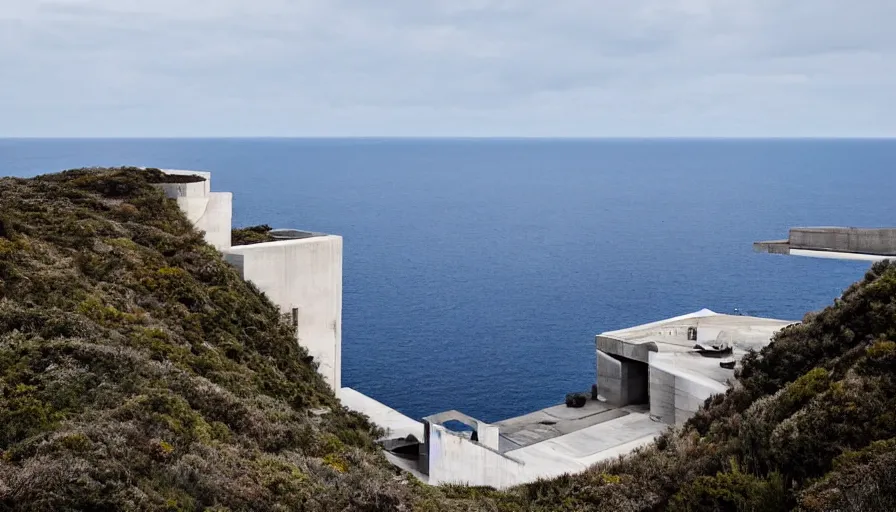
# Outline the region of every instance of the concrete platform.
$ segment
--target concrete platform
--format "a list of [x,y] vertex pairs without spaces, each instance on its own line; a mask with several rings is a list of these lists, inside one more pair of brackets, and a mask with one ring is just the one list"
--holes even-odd
[[896,257],[896,228],[813,227],[797,227],[790,230],[788,239],[754,242],[753,247],[756,252],[834,259],[866,261],[878,261]]
[[571,408],[564,405],[554,406],[521,416],[504,420],[496,423],[500,430],[500,453],[518,449],[578,431],[587,427],[602,423],[628,415],[629,412],[606,404],[596,400],[589,400],[583,408]]
[[599,462],[616,458],[629,453],[636,448],[649,444],[670,426],[652,420],[644,407],[629,407],[621,409],[610,409],[611,412],[626,413],[621,416],[556,437],[518,449],[506,453],[527,465],[538,465],[544,478],[557,476],[561,474],[580,472]]

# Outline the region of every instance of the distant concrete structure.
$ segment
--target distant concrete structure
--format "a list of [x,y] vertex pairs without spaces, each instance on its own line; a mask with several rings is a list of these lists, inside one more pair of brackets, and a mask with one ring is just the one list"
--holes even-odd
[[271,235],[276,241],[242,246],[231,246],[232,214],[232,194],[228,192],[211,192],[211,172],[184,170],[163,170],[165,174],[198,176],[203,180],[190,183],[164,183],[157,185],[170,198],[175,200],[190,222],[204,234],[205,240],[223,253],[224,258],[239,270],[243,278],[254,283],[289,318],[296,330],[296,341],[305,348],[314,359],[322,376],[338,395],[341,390],[342,253],[342,237],[292,229],[272,230]]
[[745,316],[719,314],[706,309],[694,313],[630,328],[602,333],[596,337],[598,393],[609,403],[619,406],[648,403],[651,417],[663,423],[680,425],[696,413],[708,397],[725,391],[730,386],[735,364],[750,350],[759,350],[768,344],[775,333],[783,328],[796,322]]
[[754,251],[769,253],[832,259],[875,261],[896,258],[896,228],[877,228],[873,229],[845,227],[798,227],[790,229],[788,239],[754,242]]

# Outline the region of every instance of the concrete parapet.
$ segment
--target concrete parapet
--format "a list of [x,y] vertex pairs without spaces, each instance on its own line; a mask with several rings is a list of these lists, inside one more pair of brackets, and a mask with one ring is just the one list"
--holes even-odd
[[523,462],[482,444],[473,442],[450,431],[442,425],[425,421],[426,435],[426,471],[431,485],[449,484],[486,485],[501,489],[511,487],[538,478],[528,473],[539,469],[529,468]]
[[[840,227],[798,227],[790,229],[788,239],[756,242],[752,245],[757,252],[766,252],[774,254],[798,254],[794,251],[810,251],[866,255],[870,257],[879,256],[896,256],[896,228],[862,228]],[[814,256],[814,254],[801,253],[800,255]]]
[[820,227],[816,228],[791,228],[789,242],[792,249],[809,249],[887,255],[896,255],[896,228],[867,229],[859,228],[827,227]]
[[632,343],[611,336],[599,335],[596,338],[597,349],[607,354],[614,355],[647,363],[649,359],[650,352],[657,352],[658,348],[656,344],[652,342],[640,343]]
[[343,405],[350,409],[368,416],[373,423],[385,430],[385,439],[413,437],[422,442],[424,438],[424,425],[420,422],[412,419],[372,398],[365,395],[351,388],[346,387],[341,389],[338,395]]
[[169,198],[196,197],[206,197],[211,191],[211,173],[206,171],[181,170],[163,169],[162,173],[175,176],[196,176],[204,179],[201,181],[186,183],[162,183],[158,185]]

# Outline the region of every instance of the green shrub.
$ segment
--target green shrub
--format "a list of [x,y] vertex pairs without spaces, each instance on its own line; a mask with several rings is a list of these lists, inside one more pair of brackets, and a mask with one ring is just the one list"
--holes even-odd
[[684,486],[671,500],[667,509],[671,512],[715,512],[720,511],[743,512],[769,512],[790,510],[792,503],[780,474],[772,473],[767,477],[760,477],[742,472],[733,461],[730,470],[711,476],[702,476]]

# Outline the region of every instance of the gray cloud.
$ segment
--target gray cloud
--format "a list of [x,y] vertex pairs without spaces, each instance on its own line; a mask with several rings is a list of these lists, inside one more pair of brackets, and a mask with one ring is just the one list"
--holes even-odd
[[357,0],[0,0],[0,135],[19,136],[360,135],[729,136],[896,136],[896,102],[889,100],[896,81],[896,33],[889,28],[896,15],[896,4],[888,0],[657,0],[561,0],[553,3],[530,0],[395,0],[384,2]]

